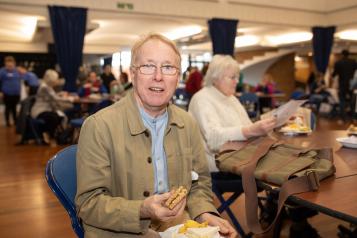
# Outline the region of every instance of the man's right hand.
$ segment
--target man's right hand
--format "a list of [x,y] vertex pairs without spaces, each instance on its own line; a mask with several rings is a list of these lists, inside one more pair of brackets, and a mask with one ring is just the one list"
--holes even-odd
[[186,205],[186,199],[182,199],[174,208],[175,209],[171,210],[168,208],[164,206],[165,201],[169,198],[172,192],[166,192],[168,193],[160,194],[156,194],[149,197],[144,200],[141,206],[140,213],[140,217],[143,218],[148,218],[165,222],[176,218],[182,215]]

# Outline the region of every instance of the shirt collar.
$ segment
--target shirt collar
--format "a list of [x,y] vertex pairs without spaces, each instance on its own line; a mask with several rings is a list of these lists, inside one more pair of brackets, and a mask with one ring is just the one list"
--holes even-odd
[[[128,100],[128,108],[126,113],[127,115],[127,119],[130,131],[132,135],[137,135],[145,132],[148,129],[144,126],[139,109],[139,107],[136,101],[134,94],[134,90],[131,90],[129,94],[123,99],[121,100]],[[171,126],[176,126],[180,128],[184,128],[184,123],[178,112],[179,109],[174,106],[170,103],[167,108],[168,118],[168,125]]]

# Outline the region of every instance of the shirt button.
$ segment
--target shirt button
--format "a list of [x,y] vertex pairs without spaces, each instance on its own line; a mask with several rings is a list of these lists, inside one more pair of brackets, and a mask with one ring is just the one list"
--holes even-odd
[[143,194],[144,197],[149,197],[150,196],[150,192],[148,191],[144,191]]
[[147,158],[147,162],[150,163],[152,162],[152,158],[150,156]]
[[162,185],[162,181],[159,181],[159,185]]

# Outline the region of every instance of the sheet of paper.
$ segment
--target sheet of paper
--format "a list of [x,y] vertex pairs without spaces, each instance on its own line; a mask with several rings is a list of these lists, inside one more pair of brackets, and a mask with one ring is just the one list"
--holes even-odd
[[291,100],[289,101],[278,108],[273,112],[273,115],[277,117],[277,125],[276,127],[282,126],[291,116],[293,116],[300,106],[306,102],[306,100]]

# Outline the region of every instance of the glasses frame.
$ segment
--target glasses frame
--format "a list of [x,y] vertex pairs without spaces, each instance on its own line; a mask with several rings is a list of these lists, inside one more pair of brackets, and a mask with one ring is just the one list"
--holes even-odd
[[[143,65],[136,66],[138,65],[132,65],[133,68],[138,69],[139,69],[139,72],[144,75],[152,75],[156,73],[157,72],[157,68],[160,68],[160,71],[162,75],[168,76],[172,76],[176,75],[179,71],[180,69],[178,67],[171,65],[163,65],[159,66],[159,67],[154,64],[143,64]],[[142,68],[145,66],[154,66],[155,70],[151,73],[146,73],[142,71]],[[164,73],[163,70],[164,67],[168,67],[169,66],[175,69],[175,72],[171,74]]]

